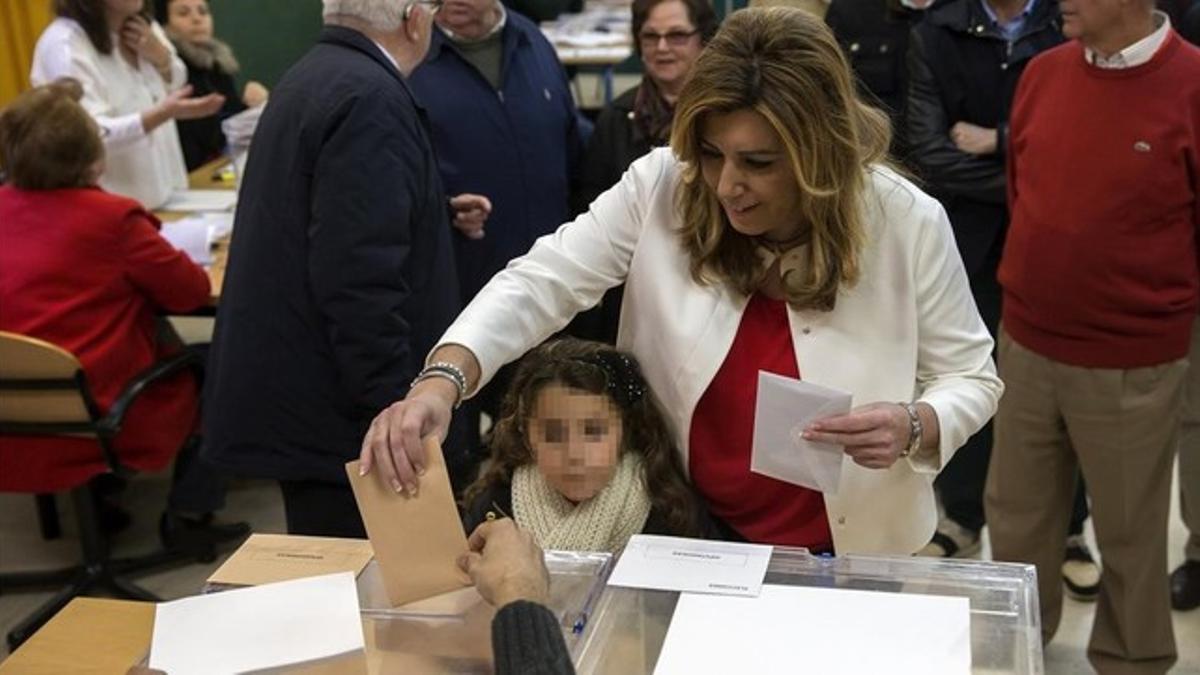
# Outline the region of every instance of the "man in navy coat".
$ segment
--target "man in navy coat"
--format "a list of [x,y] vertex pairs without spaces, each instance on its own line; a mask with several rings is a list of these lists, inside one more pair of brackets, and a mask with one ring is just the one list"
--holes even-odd
[[[325,27],[317,43],[279,82],[257,128],[243,182],[208,370],[205,392],[206,457],[230,473],[280,480],[289,530],[292,534],[363,537],[365,533],[342,465],[357,456],[370,420],[392,401],[403,398],[427,353],[461,307],[451,248],[448,206],[429,139],[427,120],[404,79],[425,56],[440,0],[324,0]],[[450,463],[461,441],[453,430],[445,448]]]
[[[440,172],[449,194],[466,193],[486,196],[491,208],[486,217],[464,207],[454,222],[453,242],[463,303],[468,303],[489,279],[513,259],[525,254],[537,238],[551,232],[570,218],[569,202],[585,140],[592,127],[578,112],[563,68],[552,46],[533,22],[516,12],[508,12],[499,0],[447,0],[438,16],[428,55],[409,80],[419,102],[431,112],[432,141],[437,152]],[[481,410],[495,418],[512,372],[506,367],[464,407],[470,437],[477,440]],[[472,448],[479,461],[487,448]]]

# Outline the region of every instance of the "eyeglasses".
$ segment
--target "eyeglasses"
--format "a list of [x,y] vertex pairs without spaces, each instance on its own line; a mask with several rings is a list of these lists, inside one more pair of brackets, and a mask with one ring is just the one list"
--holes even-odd
[[673,47],[681,47],[686,45],[691,38],[699,33],[699,29],[690,31],[672,31],[662,34],[648,31],[644,31],[639,34],[640,43],[643,49],[648,49],[657,47],[661,40],[665,40],[668,46]]

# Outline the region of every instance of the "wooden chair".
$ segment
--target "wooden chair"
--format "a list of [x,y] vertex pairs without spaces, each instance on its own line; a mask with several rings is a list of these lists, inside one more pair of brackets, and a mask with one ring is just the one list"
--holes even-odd
[[[129,382],[105,415],[100,412],[78,358],[51,343],[0,330],[0,435],[23,436],[77,436],[92,438],[110,473],[126,477],[133,472],[122,464],[112,444],[131,405],[153,382],[199,364],[196,356],[186,351],[152,365]],[[8,633],[7,642],[13,650],[76,596],[104,591],[120,598],[157,601],[158,597],[122,577],[188,558],[186,554],[162,550],[132,558],[116,559],[111,556],[110,543],[99,523],[89,481],[74,487],[70,492],[82,547],[82,562],[67,569],[0,574],[0,593],[18,587],[41,587],[67,584],[59,592]]]

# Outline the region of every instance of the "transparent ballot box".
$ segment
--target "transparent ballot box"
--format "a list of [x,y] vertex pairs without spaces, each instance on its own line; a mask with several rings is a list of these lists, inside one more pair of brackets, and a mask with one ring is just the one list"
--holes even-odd
[[[805,549],[775,548],[764,583],[770,584],[965,597],[969,601],[972,673],[1042,674],[1043,664],[1035,570],[1032,565],[908,557],[875,557],[850,555],[830,558],[810,555]],[[680,592],[608,587],[600,599],[581,643],[572,650],[579,673],[598,675],[653,674]]]
[[[493,673],[491,623],[496,610],[486,603],[472,586],[394,608],[388,600],[377,561],[372,560],[357,577],[357,586],[366,650],[330,661],[286,667],[271,672],[322,675],[326,673],[399,673],[418,675],[440,673]],[[558,617],[566,643],[574,659],[578,658],[589,620],[603,592],[613,561],[612,554],[545,551],[545,562],[550,575],[550,600],[546,606]],[[237,587],[208,583],[203,592],[217,592]]]

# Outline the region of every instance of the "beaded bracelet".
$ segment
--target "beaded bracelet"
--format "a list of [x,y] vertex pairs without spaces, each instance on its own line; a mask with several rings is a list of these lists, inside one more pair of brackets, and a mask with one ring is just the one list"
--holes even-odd
[[458,408],[465,397],[467,386],[466,377],[462,370],[452,363],[446,362],[436,362],[428,365],[421,370],[410,385],[410,389],[422,381],[435,377],[446,379],[452,382],[456,388],[456,399],[453,405],[454,410]]
[[899,457],[907,457],[919,449],[923,435],[923,425],[914,403],[908,402],[902,402],[898,404],[903,407],[909,418],[910,436],[906,447],[899,455]]

